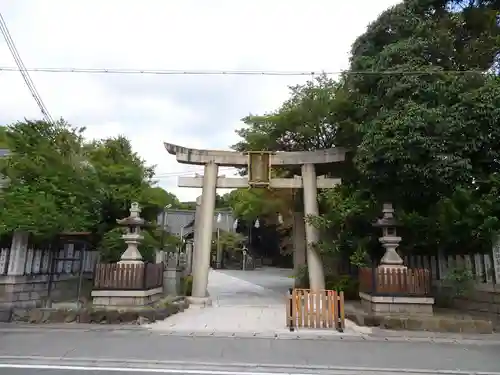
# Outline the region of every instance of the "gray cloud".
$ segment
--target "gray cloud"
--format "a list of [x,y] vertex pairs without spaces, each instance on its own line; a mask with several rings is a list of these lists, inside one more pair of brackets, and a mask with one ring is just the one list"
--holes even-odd
[[[310,4],[300,0],[252,0],[235,2],[216,0],[209,6],[194,0],[171,2],[163,0],[148,0],[148,8],[135,1],[59,0],[24,0],[8,2],[1,11],[27,67],[139,68],[197,70],[223,69],[232,70],[337,70],[346,65],[349,45],[382,10],[399,1],[393,0],[335,2],[330,0],[315,0]],[[32,73],[32,77],[53,117],[62,116],[76,125],[87,126],[89,137],[105,137],[122,133],[131,139],[135,150],[151,164],[157,164],[159,172],[186,171],[194,168],[178,164],[163,148],[162,142],[166,140],[197,148],[227,148],[237,140],[234,131],[240,119],[250,113],[261,113],[272,110],[287,97],[286,85],[305,81],[303,77],[225,76],[199,76],[44,74]],[[40,112],[18,73],[0,72],[0,125],[24,118],[40,118]],[[192,199],[200,193],[194,189],[174,189],[176,178],[162,178],[161,183],[184,199]],[[0,66],[13,66],[14,62],[7,48],[0,44]]]

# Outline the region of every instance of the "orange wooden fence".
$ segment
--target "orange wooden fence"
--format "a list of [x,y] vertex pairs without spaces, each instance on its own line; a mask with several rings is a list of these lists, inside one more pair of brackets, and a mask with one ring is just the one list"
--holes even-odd
[[290,329],[297,328],[336,329],[342,332],[345,326],[344,299],[344,293],[331,290],[324,290],[317,292],[313,292],[309,289],[293,289],[292,293],[287,295],[286,324]]
[[381,268],[361,268],[359,271],[360,292],[376,295],[400,296],[427,296],[431,294],[431,275],[429,269]]
[[144,264],[97,264],[94,276],[94,290],[145,290],[157,288],[163,286],[163,263],[154,264],[150,263]]

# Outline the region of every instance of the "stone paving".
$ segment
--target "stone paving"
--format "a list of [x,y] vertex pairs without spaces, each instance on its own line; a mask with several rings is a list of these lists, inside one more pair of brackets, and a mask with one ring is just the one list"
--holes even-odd
[[[292,287],[293,279],[281,275],[265,274],[266,285],[272,284],[272,278],[275,277],[277,288],[264,287],[246,280],[258,277],[260,271],[241,271],[241,277],[234,277],[239,274],[232,271],[211,270],[209,276],[209,284],[208,289],[213,302],[212,307],[201,308],[192,306],[184,312],[170,317],[162,321],[150,324],[146,328],[168,334],[196,335],[234,336],[285,337],[311,335],[341,335],[335,330],[303,330],[299,332],[290,332],[286,327],[285,308],[285,294],[280,291],[285,290],[287,281]],[[342,335],[362,334],[362,327],[357,327],[351,322],[347,322],[345,331]],[[249,272],[256,272],[247,278]]]

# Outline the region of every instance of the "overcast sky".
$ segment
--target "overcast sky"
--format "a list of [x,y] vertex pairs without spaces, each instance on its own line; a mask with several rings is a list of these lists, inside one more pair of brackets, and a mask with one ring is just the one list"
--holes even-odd
[[[42,0],[0,0],[0,9],[26,67],[130,68],[135,69],[206,70],[337,71],[347,68],[350,45],[383,10],[399,2],[395,0],[225,0]],[[303,77],[250,76],[207,76],[103,75],[72,73],[31,73],[32,78],[53,118],[62,117],[74,125],[87,127],[88,138],[101,138],[121,134],[131,139],[135,151],[150,163],[156,165],[161,186],[174,193],[182,200],[192,200],[201,193],[196,189],[178,189],[176,172],[199,171],[197,167],[181,165],[163,148],[163,141],[195,148],[227,149],[239,140],[233,131],[241,126],[240,119],[250,113],[261,114],[277,108],[288,96],[287,86],[305,81]],[[40,112],[18,72],[0,72],[0,124],[7,124],[25,118],[40,118]],[[0,44],[0,67],[16,65],[2,38]],[[230,171],[224,170],[220,174],[230,175]]]

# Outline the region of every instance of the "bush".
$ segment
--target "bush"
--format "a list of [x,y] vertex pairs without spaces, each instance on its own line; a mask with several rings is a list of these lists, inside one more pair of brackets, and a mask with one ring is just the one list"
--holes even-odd
[[[355,277],[348,275],[325,275],[325,287],[327,290],[344,291],[344,298],[347,300],[355,300],[359,299],[359,281]],[[308,270],[307,266],[301,266],[298,270],[295,276],[295,280],[294,287],[297,288],[310,289],[309,281]]]
[[191,296],[192,294],[192,290],[193,278],[190,274],[189,276],[185,277],[183,281],[183,290],[184,296]]
[[340,275],[338,276],[334,276],[326,277],[325,284],[326,289],[331,290],[335,290],[338,292],[343,291],[345,300],[359,300],[359,281],[351,276],[349,275]]
[[295,275],[294,287],[297,288],[308,289],[309,287],[309,282],[308,269],[307,265],[302,265],[297,271]]

